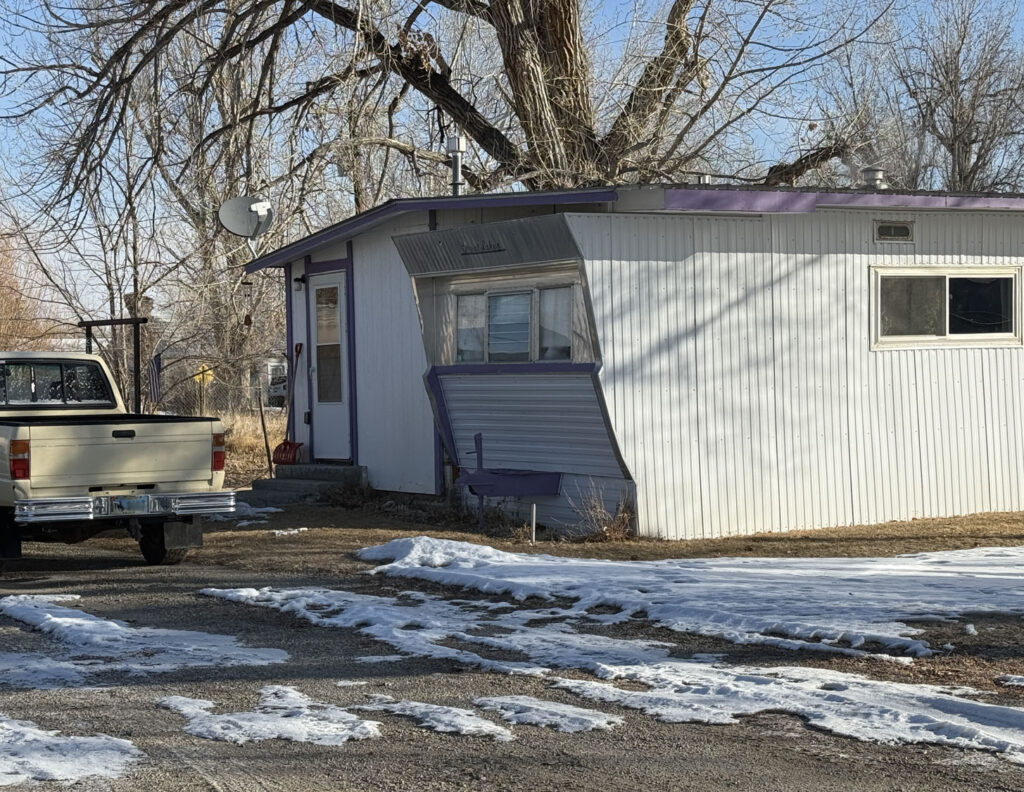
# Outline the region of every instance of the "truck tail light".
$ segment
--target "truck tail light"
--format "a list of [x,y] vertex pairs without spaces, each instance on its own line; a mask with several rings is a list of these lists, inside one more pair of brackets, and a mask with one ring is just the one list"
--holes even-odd
[[225,434],[221,433],[216,433],[212,435],[212,452],[211,471],[216,472],[223,471],[225,467]]
[[30,440],[11,440],[9,451],[10,477],[13,480],[26,480],[30,478]]

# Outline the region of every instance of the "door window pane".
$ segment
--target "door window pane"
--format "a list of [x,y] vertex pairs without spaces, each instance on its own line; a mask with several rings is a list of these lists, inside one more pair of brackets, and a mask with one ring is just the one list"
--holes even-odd
[[488,359],[493,362],[524,362],[530,360],[530,318],[532,294],[495,295],[488,298],[487,336],[488,348]]
[[880,327],[882,336],[945,336],[945,278],[941,276],[883,276],[880,280]]
[[1009,277],[987,278],[968,278],[950,277],[949,282],[949,334],[1013,333],[1012,306],[1013,279]]
[[319,402],[342,402],[342,389],[341,344],[317,344],[317,397]]
[[317,342],[316,357],[317,398],[319,402],[342,402],[342,357],[340,339],[339,298],[339,288],[335,286],[316,288],[316,338]]
[[330,344],[339,342],[340,337],[340,331],[338,313],[338,287],[327,287],[316,289],[316,315],[317,337],[318,343]]
[[546,289],[540,291],[539,300],[540,323],[539,360],[571,360],[571,287],[564,288]]
[[479,362],[484,360],[484,346],[485,312],[486,303],[485,296],[481,294],[457,296],[457,307],[456,362]]

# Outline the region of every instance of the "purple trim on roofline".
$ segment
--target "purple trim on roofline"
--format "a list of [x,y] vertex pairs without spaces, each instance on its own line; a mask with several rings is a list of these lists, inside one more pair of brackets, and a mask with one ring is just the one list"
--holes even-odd
[[289,401],[285,406],[287,410],[286,431],[286,439],[294,441],[295,437],[294,414],[294,383],[298,373],[297,362],[297,357],[294,352],[293,305],[293,299],[292,295],[294,286],[292,279],[293,266],[290,262],[284,269],[284,279],[286,294],[286,360],[288,367],[288,378],[287,383],[292,383],[291,387],[286,387]]
[[921,194],[909,194],[893,192],[809,192],[782,190],[680,189],[665,189],[664,210],[717,212],[786,213],[811,213],[823,207],[914,209],[1018,210],[1024,212],[1024,197]]
[[530,363],[469,363],[440,366],[435,366],[430,370],[439,375],[465,374],[469,375],[488,374],[514,375],[521,374],[558,374],[571,373],[590,374],[598,370],[600,363],[542,362],[532,362]]
[[456,197],[446,196],[431,198],[396,199],[356,215],[261,257],[246,266],[246,272],[251,273],[270,267],[280,267],[305,255],[309,250],[324,244],[345,240],[396,215],[408,212],[452,209],[495,208],[549,204],[554,205],[565,205],[585,203],[612,202],[618,198],[615,188],[597,188],[562,192],[531,192],[472,195]]
[[347,261],[343,264],[346,271],[346,301],[347,305],[346,316],[347,343],[349,355],[348,367],[349,379],[350,454],[353,464],[358,464],[357,390],[356,385],[356,353],[355,330],[354,260],[352,243],[350,240],[347,244]]

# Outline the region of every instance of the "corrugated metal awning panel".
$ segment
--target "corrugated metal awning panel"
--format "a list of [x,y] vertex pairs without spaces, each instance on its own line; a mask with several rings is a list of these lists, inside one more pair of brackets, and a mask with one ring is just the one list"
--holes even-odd
[[555,374],[493,375],[442,375],[440,379],[459,459],[463,467],[475,467],[473,436],[478,432],[483,434],[484,467],[541,470],[621,478],[622,474],[592,377],[589,373],[559,373]]
[[500,222],[462,226],[454,229],[396,236],[393,240],[410,275],[415,276],[449,275],[456,273],[535,265],[556,262],[579,261],[581,255],[562,214],[544,216]]

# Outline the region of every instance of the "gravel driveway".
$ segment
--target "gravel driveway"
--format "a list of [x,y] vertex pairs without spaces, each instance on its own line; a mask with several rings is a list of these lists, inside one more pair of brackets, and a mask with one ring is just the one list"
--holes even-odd
[[[143,675],[96,675],[90,686],[50,690],[0,690],[0,714],[68,735],[108,735],[129,740],[145,755],[121,779],[89,778],[73,786],[80,790],[630,790],[641,789],[858,790],[1018,790],[1024,788],[1024,769],[988,754],[927,746],[894,747],[865,743],[806,728],[798,718],[779,714],[758,715],[727,726],[662,723],[634,711],[586,703],[535,678],[471,671],[446,661],[356,662],[362,655],[392,655],[392,649],[350,629],[320,629],[284,613],[198,596],[199,588],[319,586],[390,595],[416,586],[348,572],[305,574],[250,570],[187,562],[178,567],[152,568],[125,554],[87,544],[74,547],[32,546],[21,568],[0,577],[0,594],[79,594],[75,606],[97,617],[121,620],[133,626],[202,631],[235,637],[246,646],[285,649],[291,656],[286,663],[259,666],[195,667]],[[289,686],[315,701],[342,708],[366,703],[372,694],[465,708],[480,696],[526,695],[595,708],[621,717],[624,723],[611,730],[571,734],[529,725],[511,726],[515,741],[439,733],[387,712],[358,713],[380,723],[379,737],[330,746],[276,739],[239,745],[187,734],[182,714],[155,706],[158,700],[174,695],[215,702],[215,712],[251,712],[263,687],[271,685]],[[0,616],[0,651],[55,653],[59,642]],[[67,789],[54,782],[29,782],[11,789]],[[359,681],[366,685],[338,687],[338,680]],[[501,724],[497,714],[477,712]]]

